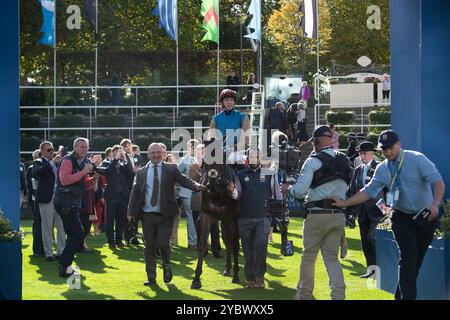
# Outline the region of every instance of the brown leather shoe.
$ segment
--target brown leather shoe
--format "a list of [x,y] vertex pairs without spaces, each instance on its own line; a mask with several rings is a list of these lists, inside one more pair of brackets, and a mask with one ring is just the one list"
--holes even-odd
[[251,280],[247,280],[245,284],[245,288],[255,288],[255,281]]

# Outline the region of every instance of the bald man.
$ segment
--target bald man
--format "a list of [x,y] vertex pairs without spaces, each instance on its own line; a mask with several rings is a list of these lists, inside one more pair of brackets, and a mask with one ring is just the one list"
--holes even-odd
[[143,285],[150,286],[156,284],[156,249],[160,249],[163,269],[163,278],[165,283],[169,283],[172,279],[172,272],[170,262],[170,237],[174,218],[179,212],[174,193],[174,184],[177,183],[183,187],[187,188],[194,191],[200,191],[204,190],[204,186],[195,182],[181,173],[176,164],[168,163],[162,161],[164,151],[159,143],[151,143],[148,149],[148,159],[151,159],[146,166],[137,171],[132,190],[128,207],[128,213],[129,219],[137,220],[142,219],[143,234],[145,244],[144,255],[148,280]]

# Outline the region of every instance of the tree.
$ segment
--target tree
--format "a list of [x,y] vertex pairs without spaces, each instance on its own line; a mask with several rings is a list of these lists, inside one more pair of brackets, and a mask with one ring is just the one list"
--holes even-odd
[[[356,1],[340,0],[326,0],[330,10],[332,24],[330,45],[329,43],[330,56],[339,64],[352,65],[356,65],[356,61],[360,56],[365,55],[369,57],[374,63],[388,65],[390,64],[390,49],[389,45],[390,29],[389,0],[360,0]],[[381,11],[381,29],[369,29],[367,26],[367,20],[369,16],[366,9],[371,5],[377,5]]]
[[[315,59],[316,47],[316,40],[304,37],[304,31],[300,26],[302,15],[299,9],[300,3],[298,0],[282,0],[280,8],[274,11],[268,22],[269,41],[282,48],[283,54],[278,60],[283,68],[288,73],[301,73],[301,67],[303,56],[307,60],[306,63],[312,67],[307,70],[314,70],[317,68],[312,64]],[[328,44],[330,40],[330,17],[327,4],[324,0],[319,0],[319,10],[320,14],[319,18],[320,50],[320,55],[325,56],[328,52]]]

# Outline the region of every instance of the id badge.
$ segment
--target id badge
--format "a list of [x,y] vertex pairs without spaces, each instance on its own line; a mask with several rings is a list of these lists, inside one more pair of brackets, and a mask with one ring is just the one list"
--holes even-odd
[[394,202],[394,196],[392,192],[388,192],[387,196],[386,197],[386,202],[388,206],[392,207]]
[[394,200],[396,203],[399,199],[399,189],[397,188],[394,193]]

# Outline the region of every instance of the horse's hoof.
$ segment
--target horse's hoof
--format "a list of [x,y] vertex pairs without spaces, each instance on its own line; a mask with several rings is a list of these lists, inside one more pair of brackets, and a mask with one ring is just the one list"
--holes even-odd
[[222,275],[225,276],[230,277],[232,275],[231,272],[232,271],[226,270],[224,271],[223,271]]
[[239,277],[235,277],[232,279],[232,283],[236,284],[240,284],[240,280]]
[[191,285],[191,289],[200,289],[202,287],[201,282],[202,281],[193,281]]

